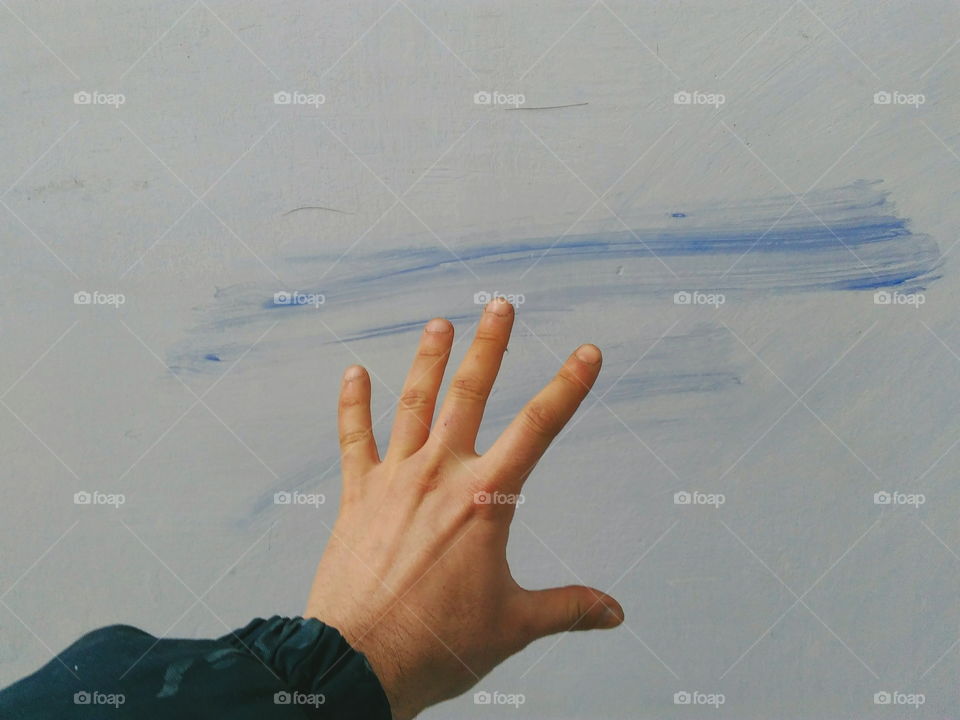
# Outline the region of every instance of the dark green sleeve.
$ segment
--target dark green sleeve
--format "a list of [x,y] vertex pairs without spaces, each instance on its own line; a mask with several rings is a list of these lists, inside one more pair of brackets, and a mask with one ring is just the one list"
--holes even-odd
[[98,629],[82,637],[37,672],[0,691],[0,718],[7,720],[151,720],[158,719],[304,720],[308,718],[390,720],[391,714],[384,691],[364,656],[351,648],[338,631],[316,619],[272,617],[268,620],[257,618],[244,627],[217,639],[159,639],[134,627],[118,625]]

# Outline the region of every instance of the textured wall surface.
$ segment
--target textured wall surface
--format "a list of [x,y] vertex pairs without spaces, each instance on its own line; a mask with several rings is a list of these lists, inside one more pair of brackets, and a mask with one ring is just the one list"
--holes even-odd
[[[484,448],[575,345],[593,341],[605,352],[605,369],[593,394],[529,480],[511,535],[514,576],[528,588],[582,582],[611,591],[625,605],[626,623],[615,632],[557,636],[537,642],[483,679],[475,690],[524,695],[522,707],[477,704],[471,694],[427,711],[426,718],[719,718],[960,717],[960,529],[957,524],[960,423],[957,253],[960,174],[960,8],[945,0],[904,3],[885,0],[445,2],[1,1],[0,6],[0,574],[0,684],[11,683],[94,626],[124,621],[167,636],[217,636],[257,615],[299,614],[338,504],[335,396],[342,368],[360,361],[374,376],[374,414],[381,443],[422,321],[445,314],[466,339],[480,313],[474,294],[500,292],[521,298],[513,340],[480,437]],[[276,493],[323,494],[317,506],[276,504]]]

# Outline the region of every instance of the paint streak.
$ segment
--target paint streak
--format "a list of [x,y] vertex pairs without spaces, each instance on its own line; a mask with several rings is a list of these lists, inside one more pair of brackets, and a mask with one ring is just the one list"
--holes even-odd
[[[455,255],[442,246],[394,249],[365,254],[364,260],[382,269],[350,278],[348,282],[364,285],[451,270],[470,277],[463,265],[469,265],[478,275],[526,270],[536,261],[541,272],[551,267],[590,269],[590,263],[629,260],[650,262],[658,277],[620,288],[631,294],[691,286],[733,290],[805,291],[856,290],[909,286],[915,291],[938,277],[941,260],[937,244],[929,236],[911,231],[909,220],[898,216],[888,193],[878,189],[879,182],[860,181],[844,187],[813,192],[800,202],[790,195],[732,205],[704,206],[694,214],[672,212],[671,219],[684,218],[687,222],[662,226],[522,239],[505,244],[479,244],[457,250]],[[290,259],[301,264],[328,262],[329,258],[321,255]],[[340,283],[333,282],[328,295],[336,295]]]
[[[727,329],[707,323],[700,323],[685,332],[665,336],[643,357],[643,361],[628,369],[625,375],[613,368],[609,368],[614,384],[607,390],[601,385],[598,391],[609,405],[619,403],[630,405],[635,401],[665,395],[677,395],[685,393],[711,393],[735,388],[741,385],[744,368],[737,363],[738,343]],[[616,348],[610,348],[610,354],[616,354]],[[642,344],[647,341],[637,340]]]
[[[304,279],[296,297],[325,296],[321,306],[298,300],[279,304],[273,300],[277,288],[259,283],[220,288],[192,335],[170,351],[167,364],[176,372],[213,373],[212,358],[233,361],[250,347],[232,331],[242,329],[260,334],[280,319],[296,339],[280,341],[274,332],[266,343],[278,348],[281,342],[303,348],[324,344],[365,341],[416,332],[427,318],[413,320],[395,314],[425,288],[449,307],[469,305],[473,312],[473,294],[480,290],[522,291],[526,294],[525,314],[564,312],[586,304],[628,302],[672,303],[672,294],[679,290],[723,291],[729,303],[771,294],[864,290],[891,287],[914,293],[940,277],[941,257],[936,241],[911,229],[909,219],[900,216],[879,182],[859,181],[846,186],[810,192],[801,201],[790,195],[688,208],[684,212],[662,213],[631,223],[631,228],[539,237],[529,233],[507,243],[466,241],[451,249],[432,242],[426,246],[352,253],[347,259],[329,253],[285,258]],[[376,318],[335,337],[326,329],[333,317]],[[212,337],[224,337],[223,343],[211,349]],[[461,312],[454,320],[475,317]],[[734,381],[728,377],[714,379],[719,383]],[[323,275],[335,262],[336,272]]]
[[[367,329],[361,332],[341,338],[344,341],[352,341],[363,340],[378,337],[383,337],[421,331],[430,318],[422,318],[410,322],[396,323]],[[477,319],[475,314],[468,315],[449,315],[445,317],[452,322],[456,322]]]

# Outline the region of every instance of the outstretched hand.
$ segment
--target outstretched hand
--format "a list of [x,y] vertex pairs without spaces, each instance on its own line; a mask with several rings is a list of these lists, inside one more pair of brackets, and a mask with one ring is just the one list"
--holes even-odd
[[528,403],[486,453],[478,456],[475,445],[486,401],[494,384],[513,324],[514,308],[502,298],[487,304],[470,348],[454,377],[435,421],[433,412],[453,341],[453,325],[442,317],[428,321],[401,394],[387,453],[381,461],[372,431],[370,375],[360,366],[349,367],[343,378],[339,406],[339,429],[343,483],[341,506],[329,543],[320,561],[304,614],[337,628],[352,646],[366,655],[387,694],[395,720],[411,719],[426,707],[466,691],[497,664],[538,638],[557,632],[615,627],[624,620],[618,601],[596,589],[578,586],[531,591],[517,585],[505,559],[509,528],[524,481],[556,435],[570,419],[600,373],[601,353],[594,345],[582,345],[566,361],[554,378]]

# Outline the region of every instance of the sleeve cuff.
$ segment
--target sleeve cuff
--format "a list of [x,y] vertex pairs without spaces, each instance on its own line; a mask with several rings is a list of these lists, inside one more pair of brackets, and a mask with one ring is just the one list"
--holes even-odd
[[353,649],[336,629],[312,618],[274,616],[269,619],[256,618],[242,628],[220,639],[237,647],[246,649],[265,663],[291,688],[302,695],[277,693],[277,703],[304,704],[304,710],[316,710],[318,717],[344,719],[391,720],[390,706],[381,684],[364,655]]

